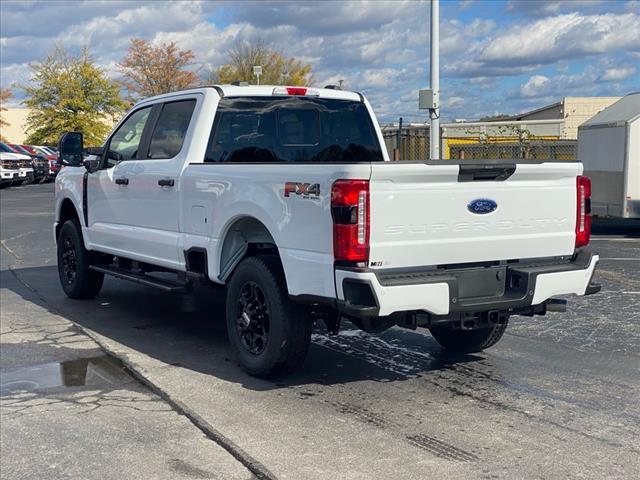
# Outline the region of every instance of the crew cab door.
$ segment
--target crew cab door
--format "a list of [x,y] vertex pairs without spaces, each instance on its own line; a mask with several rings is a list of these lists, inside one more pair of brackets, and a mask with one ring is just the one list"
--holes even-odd
[[110,162],[92,181],[88,190],[89,218],[92,242],[96,249],[171,268],[180,268],[184,263],[184,259],[178,249],[179,223],[179,177],[186,155],[183,146],[197,101],[196,95],[178,97],[134,111],[114,133],[106,144],[105,161]]

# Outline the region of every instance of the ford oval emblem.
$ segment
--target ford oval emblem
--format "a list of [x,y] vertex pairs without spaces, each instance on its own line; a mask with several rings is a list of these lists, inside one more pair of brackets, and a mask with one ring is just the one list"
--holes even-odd
[[476,199],[472,201],[467,205],[467,209],[472,213],[477,214],[487,214],[492,212],[496,210],[498,206],[496,202],[490,199]]

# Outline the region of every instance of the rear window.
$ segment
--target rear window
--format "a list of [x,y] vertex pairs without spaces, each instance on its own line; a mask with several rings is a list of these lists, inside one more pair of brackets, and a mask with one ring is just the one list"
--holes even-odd
[[381,149],[368,111],[362,102],[294,96],[281,97],[245,97],[221,99],[205,157],[205,162],[232,162],[255,163],[282,162],[370,162],[383,160]]

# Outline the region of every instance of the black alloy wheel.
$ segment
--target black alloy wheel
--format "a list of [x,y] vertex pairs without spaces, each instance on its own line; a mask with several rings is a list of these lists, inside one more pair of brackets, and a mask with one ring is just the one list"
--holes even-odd
[[240,314],[236,321],[236,328],[244,348],[253,355],[260,355],[265,349],[267,345],[269,337],[270,317],[269,307],[264,293],[257,283],[248,280],[241,288],[238,300]]
[[285,277],[280,260],[276,254],[244,258],[237,266],[227,284],[226,319],[228,336],[232,347],[242,368],[251,375],[263,378],[271,378],[288,374],[294,371],[302,365],[309,347],[313,325],[308,307],[292,302],[288,294]]
[[75,299],[85,299],[92,298],[99,293],[103,284],[104,274],[90,269],[92,252],[87,251],[84,245],[81,226],[76,218],[64,222],[59,232],[57,244],[57,258],[59,279],[62,289],[68,297]]
[[77,273],[77,262],[76,249],[73,240],[70,236],[65,236],[62,247],[62,269],[63,277],[67,284],[68,285],[72,285],[75,281]]

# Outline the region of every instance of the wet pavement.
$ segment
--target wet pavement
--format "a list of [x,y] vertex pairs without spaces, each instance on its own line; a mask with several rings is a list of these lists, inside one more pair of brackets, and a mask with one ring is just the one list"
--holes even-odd
[[[570,298],[568,312],[533,318],[513,317],[503,341],[480,355],[451,355],[442,351],[426,330],[392,329],[376,337],[346,326],[339,336],[329,337],[317,329],[308,359],[300,372],[276,383],[247,377],[236,365],[225,337],[222,292],[201,286],[193,296],[175,296],[109,278],[98,298],[78,303],[65,298],[58,285],[52,241],[50,205],[36,203],[48,193],[51,202],[51,187],[43,185],[26,191],[1,191],[3,253],[12,258],[14,277],[33,294],[23,297],[25,314],[33,307],[55,312],[90,332],[93,338],[159,389],[165,397],[198,418],[224,440],[238,446],[278,478],[419,478],[639,478],[640,472],[640,330],[640,234],[625,228],[604,228],[591,243],[602,257],[595,280],[604,284],[602,294],[588,298]],[[5,198],[11,197],[12,211],[5,209]],[[52,362],[34,360],[30,365],[41,366]]]
[[68,387],[88,386],[98,388],[102,388],[119,384],[129,377],[124,366],[117,360],[106,355],[102,355],[94,358],[82,358],[60,362],[51,362],[44,364],[7,369],[3,370],[0,386],[0,396],[10,395],[19,392],[43,392],[49,390]]

